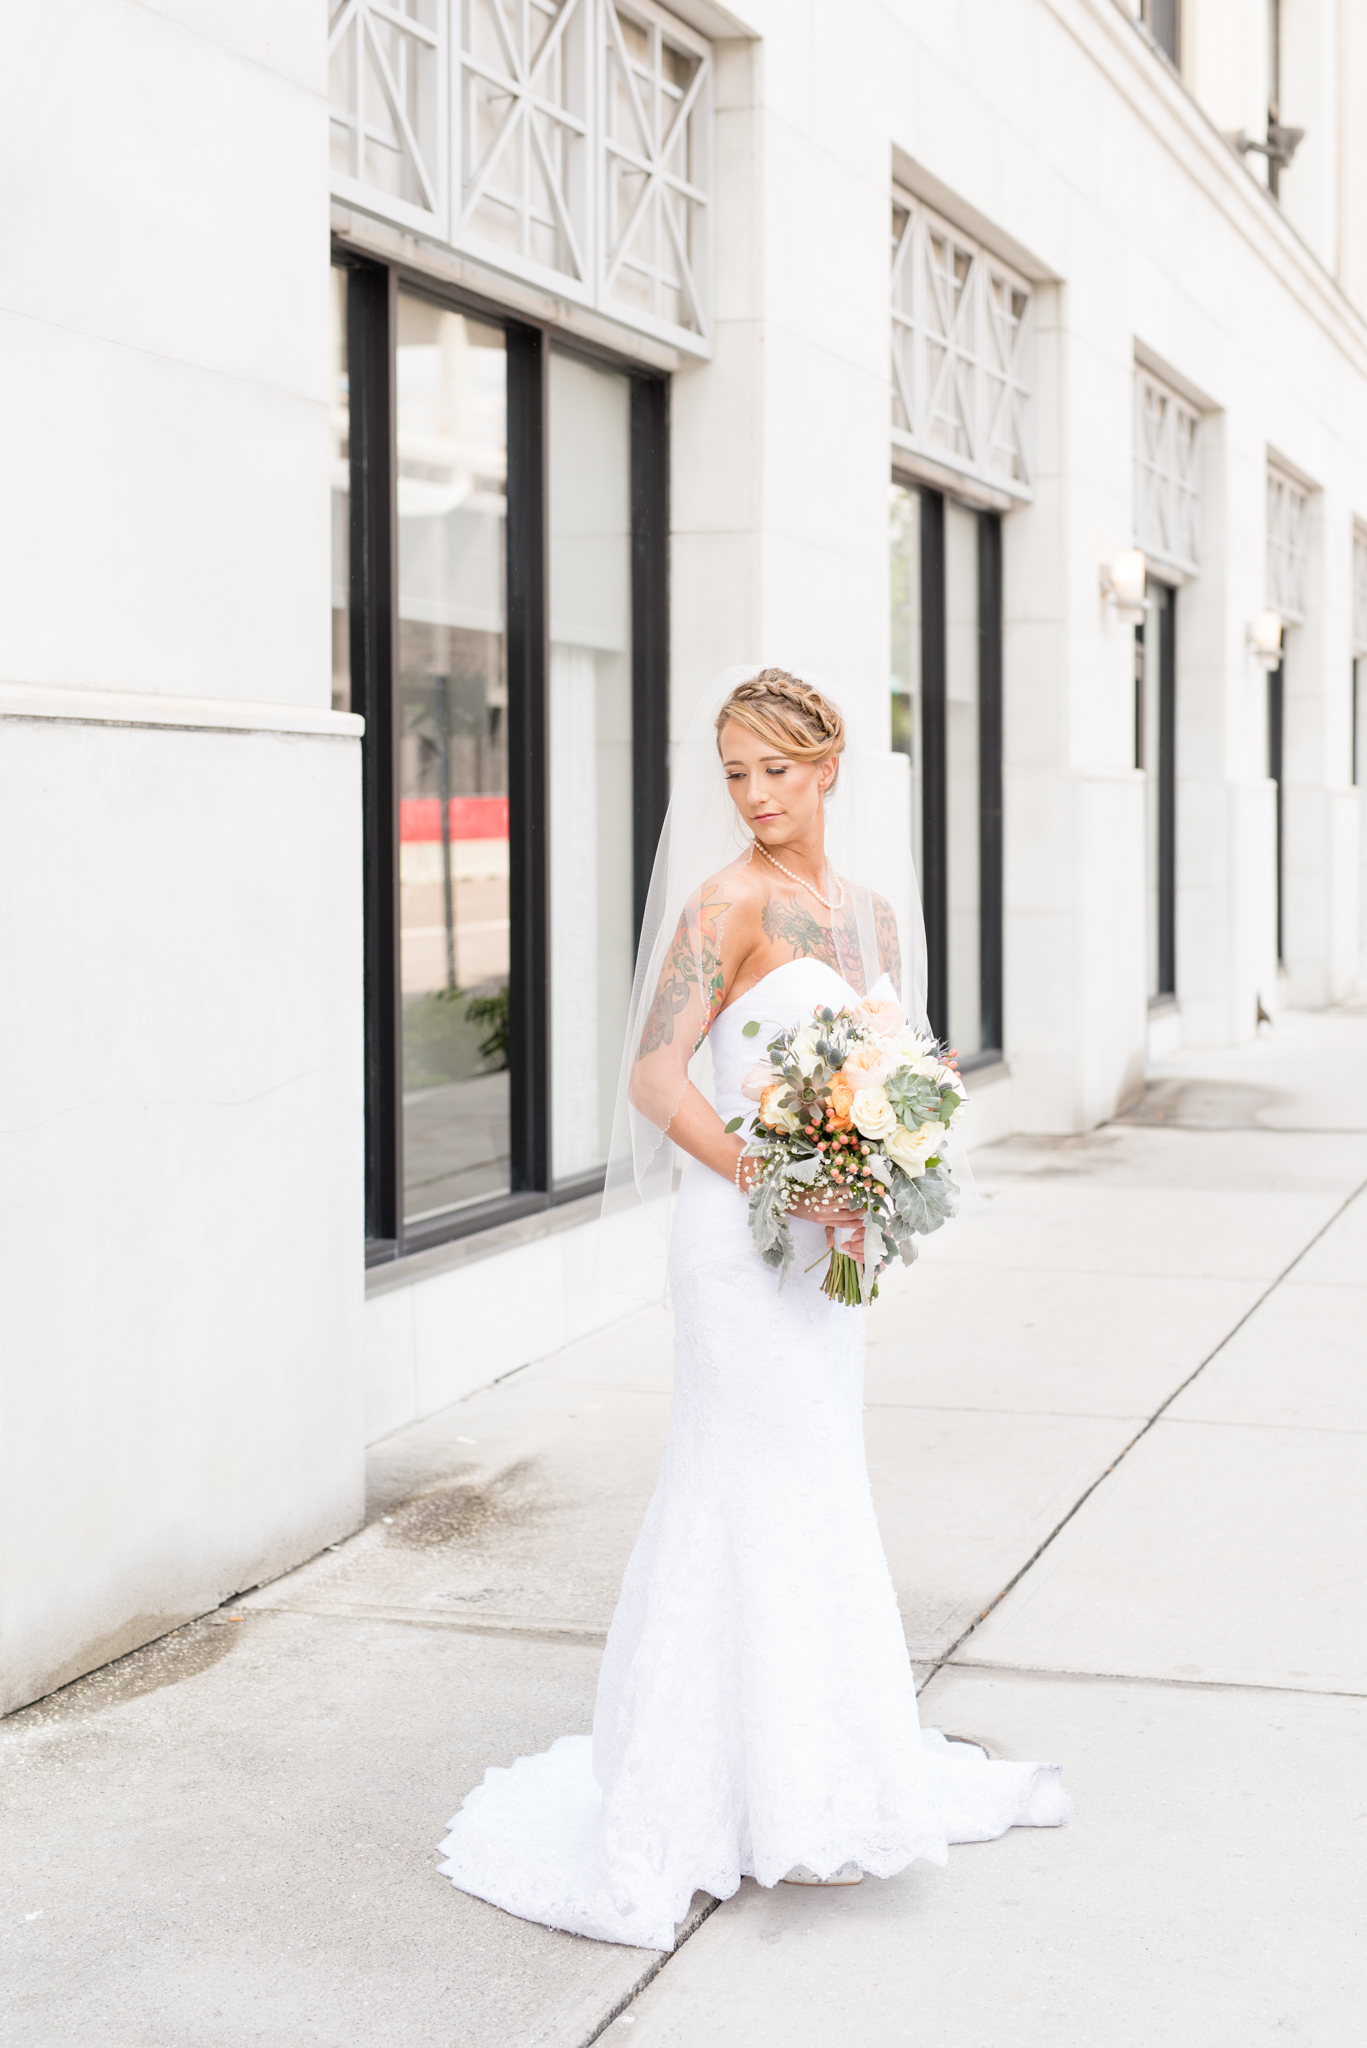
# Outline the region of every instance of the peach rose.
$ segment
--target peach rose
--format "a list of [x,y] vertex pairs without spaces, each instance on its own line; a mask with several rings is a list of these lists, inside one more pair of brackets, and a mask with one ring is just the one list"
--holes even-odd
[[786,1091],[786,1083],[779,1081],[765,1088],[760,1099],[759,1115],[761,1120],[772,1129],[782,1129],[791,1131],[797,1128],[797,1116],[793,1108],[778,1105],[777,1097]]
[[901,1028],[904,1016],[902,1005],[894,999],[870,996],[864,999],[856,1007],[854,1013],[857,1020],[871,1029],[880,1037],[891,1036]]
[[778,1070],[770,1059],[764,1058],[749,1070],[741,1084],[741,1093],[747,1100],[758,1102],[762,1100],[765,1090],[776,1084],[781,1077]]
[[849,1129],[855,1097],[855,1090],[842,1074],[837,1074],[831,1083],[828,1107],[828,1117],[840,1129]]
[[847,1054],[842,1072],[853,1092],[880,1086],[899,1064],[894,1050],[874,1045],[857,1045]]

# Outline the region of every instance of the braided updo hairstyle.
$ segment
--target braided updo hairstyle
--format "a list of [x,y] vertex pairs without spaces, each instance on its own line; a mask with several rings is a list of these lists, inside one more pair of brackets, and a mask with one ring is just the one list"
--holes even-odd
[[786,757],[815,765],[840,755],[845,745],[845,726],[839,712],[816,691],[783,669],[767,668],[734,688],[716,718],[717,743],[727,722],[735,722],[762,739]]

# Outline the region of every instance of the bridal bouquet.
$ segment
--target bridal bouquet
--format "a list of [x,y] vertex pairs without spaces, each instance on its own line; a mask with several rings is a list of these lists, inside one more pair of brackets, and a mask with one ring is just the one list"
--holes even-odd
[[[915,1238],[934,1231],[957,1212],[958,1192],[940,1157],[947,1134],[962,1114],[966,1090],[951,1061],[936,1041],[907,1029],[900,1003],[874,996],[849,1009],[816,1008],[812,1020],[779,1033],[742,1084],[743,1095],[758,1104],[744,1154],[765,1162],[750,1195],[749,1218],[756,1250],[785,1277],[794,1255],[787,1213],[799,1197],[817,1193],[816,1211],[858,1210],[865,1224],[863,1265],[837,1247],[830,1251],[822,1290],[833,1300],[855,1307],[877,1296],[877,1277],[894,1248],[907,1265],[916,1259]],[[740,1115],[725,1127],[733,1134],[746,1122]],[[742,1033],[754,1037],[761,1027],[752,1020]]]

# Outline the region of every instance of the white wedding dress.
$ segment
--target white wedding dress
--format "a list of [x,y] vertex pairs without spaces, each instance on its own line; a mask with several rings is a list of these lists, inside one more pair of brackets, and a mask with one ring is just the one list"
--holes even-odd
[[[807,1266],[825,1247],[821,1225],[795,1221],[796,1264],[783,1287],[751,1248],[745,1200],[725,1179],[690,1159],[684,1171],[669,1253],[676,1332],[673,1412],[662,1470],[625,1578],[602,1664],[592,1736],[562,1736],[546,1752],[488,1772],[449,1826],[441,1869],[459,1887],[529,1920],[614,1942],[669,1950],[695,1891],[728,1898],[746,1874],[771,1887],[800,1863],[825,1877],[848,1861],[885,1878],[919,1858],[945,1863],[947,1843],[993,1839],[1013,1825],[1058,1826],[1072,1814],[1055,1765],[989,1760],[980,1749],[919,1729],[912,1672],[870,1495],[862,1427],[865,1311],[828,1302]],[[802,958],[775,970],[720,1014],[710,1032],[716,1105],[723,1119],[754,1112],[739,1084],[772,1032],[822,1003],[859,1000],[830,966]]]

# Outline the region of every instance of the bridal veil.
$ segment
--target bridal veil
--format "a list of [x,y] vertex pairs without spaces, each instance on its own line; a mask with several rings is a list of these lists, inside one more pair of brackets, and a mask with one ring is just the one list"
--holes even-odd
[[[673,757],[670,799],[645,906],[616,1098],[603,1204],[605,1260],[599,1282],[643,1301],[662,1297],[676,1169],[676,1149],[662,1129],[692,1079],[710,1099],[708,1050],[709,984],[724,915],[725,894],[706,887],[747,854],[752,842],[729,796],[717,749],[716,717],[736,685],[760,673],[754,664],[727,668],[705,692]],[[869,991],[882,974],[878,926],[890,913],[896,924],[901,969],[897,993],[914,1028],[926,1029],[926,945],[912,856],[907,758],[889,752],[872,716],[853,694],[833,687],[810,671],[794,672],[839,711],[845,725],[845,745],[834,789],[825,798],[827,861],[845,886],[847,909],[836,925],[840,969],[854,985]],[[638,1054],[647,1048],[651,1080],[649,1111],[634,1099]],[[663,979],[672,999],[651,1015]]]

